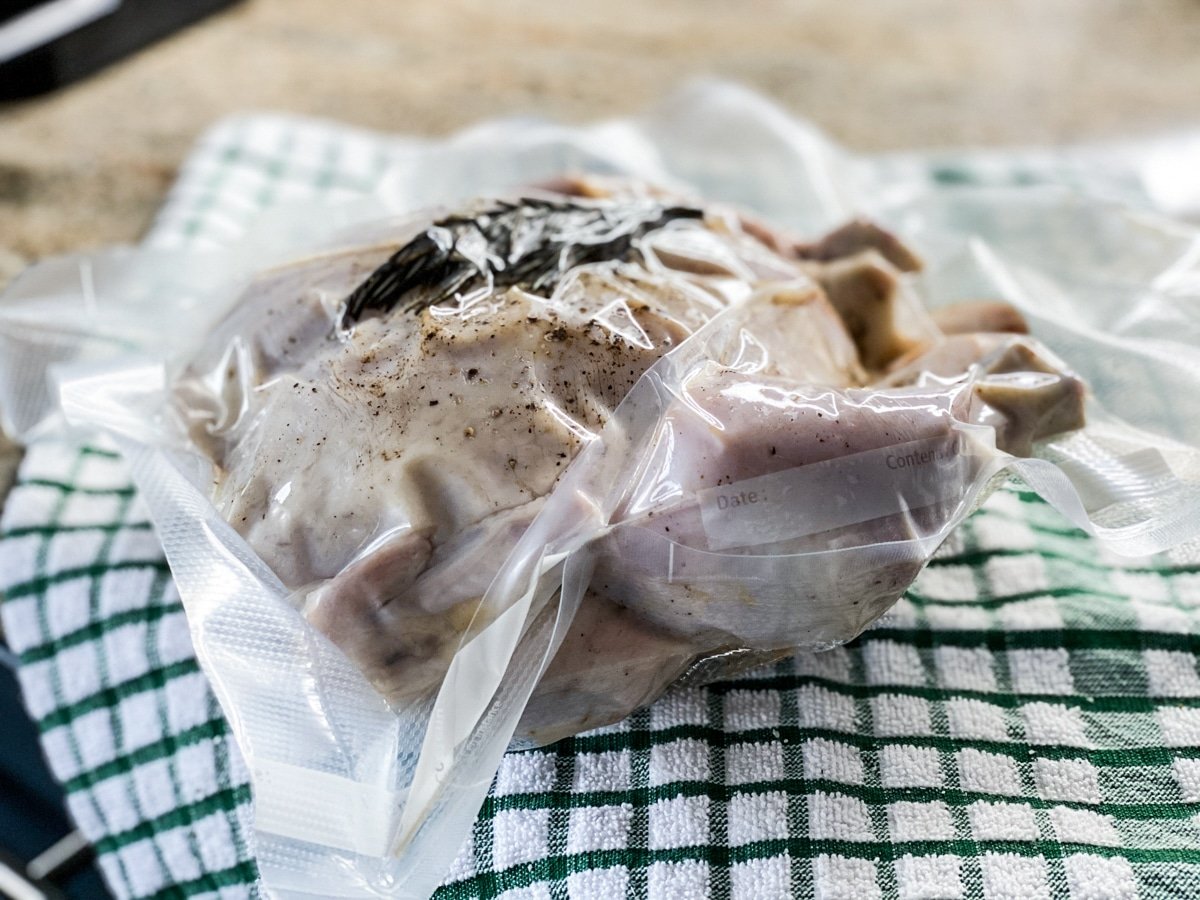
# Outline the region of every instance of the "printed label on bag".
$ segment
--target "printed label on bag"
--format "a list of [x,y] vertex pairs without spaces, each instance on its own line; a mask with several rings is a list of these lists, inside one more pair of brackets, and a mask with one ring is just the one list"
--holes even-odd
[[972,462],[969,446],[958,433],[853,454],[698,491],[703,525],[712,550],[763,545],[804,536],[929,506],[958,498],[968,485]]

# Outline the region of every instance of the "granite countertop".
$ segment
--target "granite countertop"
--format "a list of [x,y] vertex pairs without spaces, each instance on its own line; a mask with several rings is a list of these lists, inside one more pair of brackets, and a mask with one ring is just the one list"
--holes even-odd
[[[879,0],[867,5],[828,0],[728,4],[707,0],[667,0],[650,6],[630,0],[580,0],[567,6],[530,0],[387,4],[356,0],[248,0],[70,88],[37,100],[0,106],[0,287],[30,262],[49,254],[136,239],[145,230],[191,143],[215,119],[235,111],[272,109],[322,116],[381,130],[440,134],[483,117],[528,112],[571,120],[635,112],[692,75],[713,74],[747,83],[815,122],[848,145],[865,151],[938,146],[1040,144],[1153,132],[1200,121],[1200,4],[1193,0],[1068,0],[1056,3],[1016,0],[964,5],[954,0]],[[12,451],[0,449],[0,486],[6,482]]]

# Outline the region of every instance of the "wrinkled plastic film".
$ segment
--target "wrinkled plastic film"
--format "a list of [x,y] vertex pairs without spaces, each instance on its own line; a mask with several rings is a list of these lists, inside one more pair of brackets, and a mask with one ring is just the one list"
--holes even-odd
[[[570,578],[567,591],[556,591],[564,559],[601,566],[637,585],[662,582],[667,590],[738,584],[754,591],[753,615],[708,604],[700,628],[744,624],[730,635],[730,646],[762,651],[782,646],[829,646],[848,639],[885,610],[954,526],[975,506],[1010,457],[997,451],[991,430],[962,420],[971,382],[860,390],[810,387],[763,373],[770,356],[750,330],[755,302],[751,298],[719,315],[641,378],[605,427],[589,443],[509,554],[476,614],[491,622],[459,647],[431,709],[400,710],[402,724],[340,653],[303,622],[288,595],[248,548],[209,508],[197,483],[181,476],[196,460],[165,469],[152,453],[130,447],[136,472],[163,527],[164,545],[188,551],[172,559],[182,591],[203,600],[190,606],[198,644],[206,647],[252,759],[267,845],[325,847],[343,862],[337,870],[363,876],[362,861],[421,848],[426,875],[438,870],[433,861],[450,853],[437,842],[438,822],[469,821],[532,690],[581,600],[588,579]],[[716,384],[731,413],[758,405],[831,417],[922,413],[927,420],[903,440],[707,487],[684,486],[672,471],[671,441],[696,426],[723,428],[704,394]],[[152,416],[132,385],[154,383],[115,376],[71,383],[68,409],[100,411],[110,426],[146,440],[136,426]],[[1073,503],[1062,470],[1026,463],[1031,481],[1060,496],[1074,521],[1095,528],[1081,502]],[[682,523],[698,527],[682,539],[648,527],[655,512],[671,512]],[[319,728],[297,743],[294,721],[319,711]],[[883,520],[891,540],[865,540],[856,528]],[[322,732],[328,747],[313,765]]]

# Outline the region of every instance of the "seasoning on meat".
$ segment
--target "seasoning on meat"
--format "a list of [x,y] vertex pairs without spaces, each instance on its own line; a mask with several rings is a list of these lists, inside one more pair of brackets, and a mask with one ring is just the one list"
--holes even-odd
[[[542,742],[620,718],[650,700],[698,660],[717,655],[761,657],[791,644],[786,611],[798,604],[855,607],[864,625],[911,584],[924,559],[881,556],[878,565],[827,571],[811,585],[712,582],[689,575],[689,554],[752,555],[782,555],[907,540],[945,513],[946,503],[876,510],[874,499],[839,490],[854,515],[815,502],[809,530],[788,521],[775,543],[753,542],[746,527],[714,535],[706,505],[715,489],[802,471],[810,482],[840,460],[884,458],[897,446],[906,467],[960,452],[953,422],[982,426],[1000,451],[1026,455],[1037,440],[1082,426],[1081,382],[1027,339],[1019,316],[994,303],[942,315],[949,338],[922,307],[909,279],[920,260],[879,227],[860,221],[807,245],[720,207],[692,205],[633,189],[566,185],[570,193],[482,203],[384,241],[307,260],[262,276],[208,343],[179,388],[180,406],[216,467],[215,505],[292,591],[306,616],[356,663],[389,702],[404,704],[434,692],[461,641],[484,625],[479,604],[493,577],[582,447],[593,441],[646,370],[725,310],[738,309],[740,326],[736,358],[712,360],[665,402],[662,437],[671,454],[652,461],[658,493],[628,500],[595,548],[596,567],[582,609],[527,707],[522,732]],[[759,493],[742,491],[737,503],[759,502]]]

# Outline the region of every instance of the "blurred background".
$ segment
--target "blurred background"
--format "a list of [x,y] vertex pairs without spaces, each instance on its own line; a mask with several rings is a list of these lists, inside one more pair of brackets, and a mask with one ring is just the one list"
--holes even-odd
[[[737,4],[709,0],[576,0],[568,5],[519,0],[440,0],[434,3],[307,0],[0,0],[0,97],[33,96],[0,102],[0,287],[42,256],[138,239],[148,226],[195,138],[216,120],[236,112],[276,110],[328,118],[387,132],[439,135],[485,117],[530,113],[571,122],[638,112],[694,75],[715,75],[753,86],[855,150],[1052,146],[1091,140],[1145,136],[1200,125],[1200,2],[1193,0],[995,0],[977,4],[952,0],[759,0]],[[22,724],[14,681],[0,670],[0,857],[18,868],[70,830],[52,783],[41,768],[32,731]],[[77,897],[101,896],[99,884],[86,871],[81,877],[56,879]],[[15,453],[0,439],[0,499],[10,476]]]
[[[235,111],[271,109],[321,116],[386,131],[440,134],[484,117],[525,112],[574,121],[639,111],[691,76],[711,73],[740,81],[766,93],[856,150],[1043,144],[1144,134],[1200,122],[1200,2],[1190,0],[999,0],[966,4],[952,0],[764,0],[735,4],[704,0],[580,0],[566,5],[529,0],[378,3],[370,0],[243,0],[57,93],[0,106],[0,283],[43,254],[136,238],[144,231],[190,144],[213,120]],[[126,0],[125,7],[188,7],[184,0]],[[33,0],[3,0],[0,15],[33,4]]]

